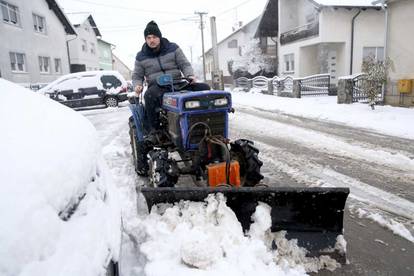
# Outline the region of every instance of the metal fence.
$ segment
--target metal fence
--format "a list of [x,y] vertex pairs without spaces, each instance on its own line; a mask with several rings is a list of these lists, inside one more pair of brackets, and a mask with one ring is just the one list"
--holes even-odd
[[299,79],[300,90],[301,96],[312,96],[329,95],[330,81],[330,74],[320,74],[318,75],[314,75]]
[[239,77],[241,78],[236,79],[235,83],[236,87],[240,87],[245,89],[249,89],[250,88],[249,85],[250,80],[248,78],[244,77]]
[[252,79],[252,87],[260,90],[263,92],[268,92],[269,88],[269,81],[271,80],[263,76],[257,76]]
[[[314,75],[303,78],[295,78],[288,76],[280,78],[276,76],[272,78],[267,78],[263,76],[258,76],[251,79],[244,77],[236,79],[235,83],[236,87],[240,87],[246,90],[253,88],[260,89],[263,93],[272,94],[276,94],[280,96],[292,97],[311,96],[330,95],[330,74],[321,74],[317,75]],[[296,92],[294,94],[294,88]]]
[[293,92],[293,78],[290,76],[286,76],[288,77],[281,78],[277,78],[276,83],[277,81],[277,90],[278,94],[283,96],[285,94],[292,94]]
[[364,92],[363,87],[363,82],[365,78],[366,77],[362,74],[357,76],[352,79],[352,102],[368,102],[368,98],[367,93]]

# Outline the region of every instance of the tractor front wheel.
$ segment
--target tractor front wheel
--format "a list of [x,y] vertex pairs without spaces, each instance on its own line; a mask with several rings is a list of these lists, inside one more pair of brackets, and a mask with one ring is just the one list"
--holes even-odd
[[231,143],[231,147],[230,151],[232,160],[238,160],[240,167],[240,176],[241,186],[254,186],[260,182],[263,178],[263,176],[260,172],[261,167],[263,164],[258,157],[259,150],[253,146],[253,142],[249,140],[244,139],[240,139]]
[[149,154],[149,181],[151,186],[156,187],[174,187],[174,186],[178,180],[179,173],[178,172],[178,167],[175,161],[168,158],[168,151],[160,149],[156,150],[152,150]]

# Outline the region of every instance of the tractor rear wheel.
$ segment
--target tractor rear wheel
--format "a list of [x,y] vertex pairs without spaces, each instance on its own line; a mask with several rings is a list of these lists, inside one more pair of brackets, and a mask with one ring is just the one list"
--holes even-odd
[[175,161],[168,158],[168,151],[161,149],[156,150],[152,150],[149,154],[149,181],[151,186],[156,187],[174,187],[174,186],[178,180],[179,175],[178,171],[178,167]]
[[245,139],[239,139],[231,143],[230,151],[232,160],[238,160],[240,167],[240,176],[241,186],[254,186],[260,182],[263,178],[263,176],[260,172],[261,167],[263,164],[258,157],[259,150],[253,146],[253,142],[249,140]]
[[130,141],[133,159],[134,165],[135,170],[138,175],[143,176],[147,176],[149,167],[148,166],[148,161],[147,154],[151,148],[148,147],[143,141],[139,142],[136,135],[136,127],[135,125],[132,117],[130,117],[129,122],[129,127]]

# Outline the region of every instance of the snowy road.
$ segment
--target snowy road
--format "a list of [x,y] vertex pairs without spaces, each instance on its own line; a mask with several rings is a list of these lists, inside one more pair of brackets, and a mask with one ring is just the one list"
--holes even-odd
[[[230,117],[231,125],[230,134],[232,138],[247,138],[253,140],[261,151],[260,156],[264,162],[263,169],[266,183],[272,185],[295,186],[350,186],[351,192],[344,221],[345,237],[348,243],[348,258],[351,263],[333,273],[322,271],[317,275],[414,275],[412,260],[414,253],[414,141],[380,134],[349,127],[246,107],[236,106],[236,113]],[[125,107],[118,109],[106,109],[81,112],[97,127],[104,150],[104,155],[113,173],[121,193],[124,229],[127,233],[137,220],[135,187],[141,184],[143,179],[136,177],[131,162],[127,124],[129,109]],[[127,270],[128,274],[139,275],[145,259],[133,255],[131,243],[126,242],[123,262],[130,266]],[[146,208],[141,205],[137,208],[142,212]]]

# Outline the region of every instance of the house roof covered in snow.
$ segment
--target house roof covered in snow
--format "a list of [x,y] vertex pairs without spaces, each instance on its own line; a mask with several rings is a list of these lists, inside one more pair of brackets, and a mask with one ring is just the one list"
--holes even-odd
[[97,37],[101,37],[102,36],[92,16],[92,15],[85,13],[69,13],[67,15],[70,21],[73,25],[73,26],[77,27],[84,23],[87,20],[92,27]]
[[46,0],[47,3],[50,10],[51,9],[55,13],[59,20],[63,25],[66,33],[69,34],[76,34],[76,32],[75,30],[64,13],[55,0]]
[[373,4],[373,0],[309,0],[320,6],[327,6],[346,7],[378,7],[381,5],[379,4]]

